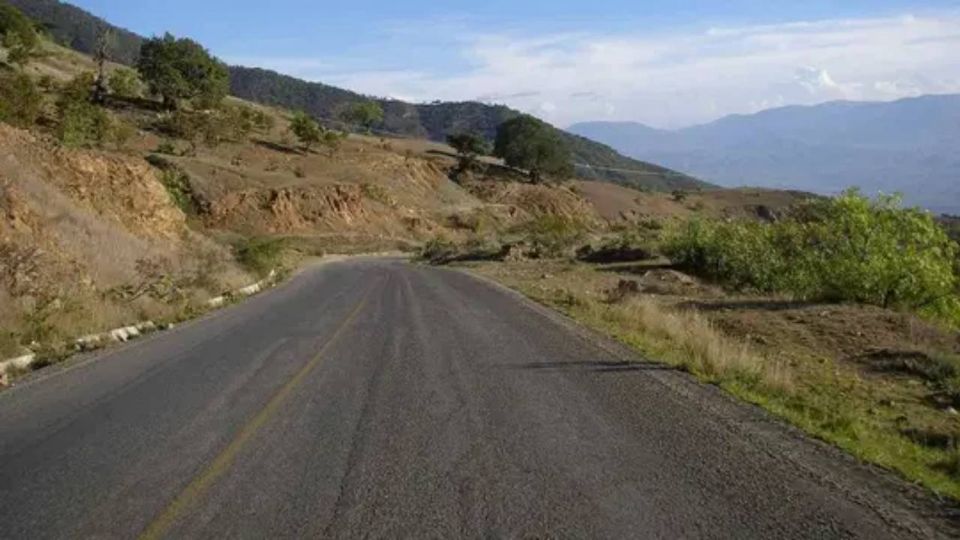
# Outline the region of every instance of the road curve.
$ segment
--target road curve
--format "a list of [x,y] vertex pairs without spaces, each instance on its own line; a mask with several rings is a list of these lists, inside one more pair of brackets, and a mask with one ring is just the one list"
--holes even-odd
[[48,374],[0,394],[0,538],[386,537],[881,538],[949,536],[950,515],[917,491],[840,455],[678,373],[652,364],[624,362],[627,353],[496,287],[456,271],[420,267],[396,260],[368,259],[311,268],[276,290],[177,329]]

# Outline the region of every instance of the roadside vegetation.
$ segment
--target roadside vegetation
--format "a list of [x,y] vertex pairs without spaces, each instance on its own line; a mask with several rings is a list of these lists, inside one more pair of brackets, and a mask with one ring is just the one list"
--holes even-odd
[[958,307],[958,247],[938,221],[922,210],[902,207],[896,197],[868,198],[853,190],[832,199],[812,198],[779,213],[776,218],[713,219],[697,215],[667,221],[639,220],[612,229],[552,218],[458,242],[443,238],[427,244],[422,257],[438,264],[458,263],[515,289],[633,347],[646,356],[673,365],[748,402],[753,403],[864,460],[889,468],[942,494],[960,499],[960,351]]
[[787,294],[798,300],[830,302],[853,302],[914,311],[940,320],[955,327],[960,327],[960,294],[957,270],[958,246],[927,211],[901,208],[898,197],[884,196],[871,200],[854,190],[835,198],[813,201],[793,210],[791,215],[774,223],[691,220],[672,234],[664,246],[664,253],[683,269],[738,290]]

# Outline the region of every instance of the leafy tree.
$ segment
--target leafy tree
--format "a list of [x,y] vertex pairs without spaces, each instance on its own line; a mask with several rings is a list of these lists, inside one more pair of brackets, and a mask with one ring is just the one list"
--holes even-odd
[[106,62],[108,49],[112,40],[112,32],[108,29],[101,29],[97,38],[97,46],[94,55],[94,60],[97,67],[96,75],[93,90],[93,94],[92,98],[95,103],[102,105],[106,102],[107,90],[107,83]]
[[186,38],[178,39],[168,33],[161,37],[156,37],[145,41],[141,48],[140,58],[137,66],[142,79],[147,83],[151,92],[161,96],[165,107],[171,110],[177,108],[180,100],[190,99],[195,100],[202,106],[209,107],[217,105],[227,94],[229,87],[229,74],[226,65],[214,57],[198,43]]
[[0,35],[3,47],[8,51],[7,62],[23,67],[36,50],[40,43],[40,39],[35,29],[32,21],[16,8],[5,3],[0,3]]
[[456,134],[448,135],[447,139],[447,143],[457,151],[459,160],[459,170],[467,170],[476,160],[478,156],[483,155],[489,152],[488,144],[481,136],[475,133],[467,132]]
[[373,126],[382,122],[384,117],[384,112],[379,103],[371,100],[367,100],[353,104],[346,109],[345,117],[347,121],[362,126],[369,133]]
[[543,122],[527,115],[523,115],[507,121],[498,127],[494,151],[494,155],[504,159],[507,165],[529,170],[531,181],[539,183],[544,175],[555,176],[571,175],[573,171],[569,149],[554,129]]
[[29,127],[34,125],[40,114],[43,101],[41,95],[31,77],[24,73],[1,73],[0,78],[0,120],[19,127]]
[[136,72],[127,68],[118,68],[111,73],[108,80],[108,86],[111,92],[118,96],[128,98],[138,97],[141,92],[141,82]]
[[316,121],[306,113],[301,111],[296,113],[291,120],[290,125],[290,129],[304,146],[306,151],[309,152],[312,145],[321,141],[323,134],[322,129]]

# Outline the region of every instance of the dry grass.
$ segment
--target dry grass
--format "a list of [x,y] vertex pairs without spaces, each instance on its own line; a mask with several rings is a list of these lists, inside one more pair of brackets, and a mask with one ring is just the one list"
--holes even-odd
[[628,299],[618,304],[601,304],[593,299],[587,308],[629,334],[644,335],[648,348],[652,346],[666,351],[669,361],[707,380],[717,382],[733,379],[750,379],[758,381],[768,388],[789,392],[792,388],[791,373],[780,363],[765,357],[746,343],[726,336],[709,320],[695,311],[668,308],[647,295]]

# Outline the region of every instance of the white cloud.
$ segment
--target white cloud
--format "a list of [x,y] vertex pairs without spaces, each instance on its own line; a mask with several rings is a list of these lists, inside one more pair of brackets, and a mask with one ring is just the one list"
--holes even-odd
[[870,100],[891,99],[923,93],[960,92],[960,64],[955,53],[960,42],[960,13],[933,15],[815,21],[649,34],[645,32],[612,35],[566,34],[516,38],[502,34],[453,39],[448,46],[458,46],[465,65],[461,72],[438,73],[412,59],[410,69],[354,72],[347,69],[316,69],[312,78],[375,95],[401,96],[419,101],[479,99],[501,102],[537,115],[560,125],[591,119],[630,119],[661,126],[675,126],[710,120],[724,114],[753,111],[772,106],[815,103],[835,99]]

